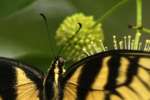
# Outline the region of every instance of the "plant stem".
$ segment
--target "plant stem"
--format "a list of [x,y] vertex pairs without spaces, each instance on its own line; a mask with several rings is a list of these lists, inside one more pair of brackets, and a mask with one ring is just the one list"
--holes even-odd
[[150,34],[150,29],[143,27],[142,31]]
[[138,48],[138,44],[140,40],[141,34],[140,30],[141,29],[137,28],[142,26],[142,0],[136,0],[136,13],[137,11],[136,20],[136,28],[137,26],[136,32],[134,45],[134,49],[137,50]]
[[136,0],[137,8],[137,26],[140,27],[142,26],[142,0]]
[[129,0],[121,0],[120,2],[116,2],[118,3],[116,4],[107,11],[98,19],[93,27],[94,27],[98,24],[100,23],[113,13],[116,9],[127,2]]

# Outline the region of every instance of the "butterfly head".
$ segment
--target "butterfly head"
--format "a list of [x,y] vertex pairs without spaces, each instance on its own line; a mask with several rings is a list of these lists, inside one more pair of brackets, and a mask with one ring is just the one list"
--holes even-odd
[[52,63],[51,67],[50,68],[47,76],[44,83],[45,89],[45,94],[47,99],[45,100],[49,99],[47,100],[58,100],[60,92],[61,86],[62,77],[64,72],[64,68],[63,67],[64,63],[64,59],[62,57],[58,56],[57,56]]
[[64,63],[64,59],[62,57],[58,56],[57,56],[54,61],[52,65],[53,68],[54,66],[53,72],[54,70],[54,74],[63,74],[64,72],[64,68],[63,67]]

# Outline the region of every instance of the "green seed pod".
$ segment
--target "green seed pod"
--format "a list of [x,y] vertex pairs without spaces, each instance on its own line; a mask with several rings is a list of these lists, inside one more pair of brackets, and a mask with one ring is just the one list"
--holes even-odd
[[[71,57],[74,56],[75,60],[78,59],[80,59],[84,57],[87,50],[88,55],[96,52],[101,51],[100,42],[100,40],[103,40],[103,31],[100,23],[96,24],[96,22],[93,17],[94,16],[87,16],[82,13],[77,13],[70,16],[65,19],[57,30],[56,33],[56,37],[55,37],[58,42],[58,45],[61,45],[65,47],[65,49],[61,51],[63,51],[63,56],[67,57]],[[79,22],[81,26],[80,28],[79,26]],[[83,54],[83,57],[80,56]]]

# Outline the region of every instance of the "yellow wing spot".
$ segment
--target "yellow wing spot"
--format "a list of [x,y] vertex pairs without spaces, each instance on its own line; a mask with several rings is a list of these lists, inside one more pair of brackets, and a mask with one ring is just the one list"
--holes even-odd
[[126,76],[127,70],[129,66],[130,63],[128,59],[124,57],[121,57],[120,61],[119,72],[119,76],[118,74],[119,77],[117,79],[117,84],[125,83],[123,82],[125,81],[127,77]]
[[0,95],[0,100],[3,100],[1,96]]
[[139,65],[141,65],[146,68],[149,69],[150,69],[150,58],[140,58],[139,63]]
[[[106,80],[108,76],[108,65],[107,64],[111,57],[112,56],[107,56],[109,57],[105,57],[102,62],[101,72],[100,70],[99,72],[95,79],[96,79],[92,86],[92,89],[97,89],[95,90],[99,89],[97,90],[103,90],[104,85],[107,83],[107,80]],[[98,67],[100,67],[99,65]],[[91,65],[91,67],[92,67],[92,66]],[[102,82],[102,80],[103,80],[103,81]],[[102,83],[99,83],[100,82]]]
[[[130,86],[133,88],[134,88],[134,90],[138,93],[137,96],[137,98],[138,96],[140,100],[149,100],[150,98],[150,94],[149,96],[150,92],[144,85],[137,77],[134,77],[133,81]],[[145,83],[149,84],[150,81],[149,80],[145,80]]]
[[38,94],[39,96],[39,90],[38,90],[36,85],[32,80],[27,77],[25,72],[20,68],[16,68],[17,82],[17,86],[16,84],[17,90],[17,99],[15,100],[39,100]]
[[31,80],[27,77],[25,72],[20,68],[16,68],[16,72],[17,80],[17,86],[25,84],[30,83],[33,81]]
[[81,71],[81,70],[84,65],[82,65],[78,68],[77,69],[68,81],[68,83],[76,85],[79,85],[77,84],[78,82],[78,78],[80,77]]
[[149,88],[150,86],[150,74],[148,72],[141,68],[139,68],[138,75],[143,81],[149,84]]
[[17,100],[28,100],[26,99],[31,100],[37,100],[35,99],[30,99],[33,98],[38,98],[39,99],[38,95],[39,93],[39,92],[34,84],[30,83],[32,84],[28,84],[17,87],[17,91],[18,89],[17,93],[18,95],[17,96]]

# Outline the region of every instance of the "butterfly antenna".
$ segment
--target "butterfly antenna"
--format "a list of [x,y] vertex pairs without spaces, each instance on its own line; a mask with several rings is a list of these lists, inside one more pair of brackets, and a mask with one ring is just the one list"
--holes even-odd
[[[44,21],[44,25],[45,24],[48,35],[48,39],[49,43],[51,43],[52,39],[52,34],[49,34],[49,30],[48,23],[46,16],[42,13],[40,13],[40,14]],[[51,45],[48,47],[50,47],[50,51],[52,52],[52,54],[56,53],[54,52],[54,48],[53,44],[49,44]]]
[[42,16],[42,17],[44,21],[47,31],[50,31],[48,29],[48,25],[46,16],[42,13],[39,14]]
[[61,47],[58,53],[58,54],[62,55],[61,54],[68,46],[69,44],[71,47],[70,41],[71,41],[78,35],[80,30],[81,30],[82,26],[82,24],[80,23],[76,23],[80,26],[79,27],[73,36],[71,37],[65,42],[63,47]]

